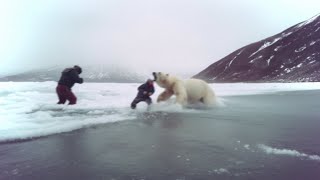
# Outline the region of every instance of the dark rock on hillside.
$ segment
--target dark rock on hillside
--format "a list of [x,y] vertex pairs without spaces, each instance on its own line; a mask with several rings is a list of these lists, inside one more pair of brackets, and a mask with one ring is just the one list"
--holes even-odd
[[203,79],[210,82],[309,82],[320,81],[320,14],[308,20],[298,24],[278,34],[255,43],[251,44],[239,49],[227,56],[211,65],[193,77]]

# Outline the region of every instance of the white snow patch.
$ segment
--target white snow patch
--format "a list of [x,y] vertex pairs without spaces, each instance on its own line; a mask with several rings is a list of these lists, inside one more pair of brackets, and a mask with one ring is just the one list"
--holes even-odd
[[233,59],[229,62],[228,66],[230,67],[230,66],[237,57],[243,52],[244,48],[243,49],[239,51]]
[[301,52],[305,50],[306,49],[306,45],[305,45],[301,47],[300,48],[295,50],[296,54],[298,52]]
[[298,64],[298,65],[291,68],[286,68],[284,71],[287,73],[289,73],[293,71],[294,69],[299,68],[304,64],[302,63]]
[[316,61],[317,60],[312,60],[314,61],[309,62],[309,64],[315,63]]
[[274,55],[273,55],[268,59],[267,60],[268,67],[270,65],[270,61],[273,59]]
[[280,38],[275,38],[274,40],[270,42],[266,42],[255,52],[249,56],[249,58],[253,56],[259,52],[260,51],[272,45],[283,38],[284,37],[278,37]]
[[292,34],[294,32],[290,32],[286,33],[282,33],[282,37],[286,37]]
[[308,24],[312,22],[317,18],[320,16],[320,14],[317,15],[313,17],[308,20],[301,23],[297,26],[299,28]]
[[236,55],[229,63],[229,65],[228,63],[229,68],[232,63],[237,57]]
[[283,71],[287,72],[285,73],[289,73],[293,70],[288,68],[287,68]]
[[320,27],[319,27],[314,31],[316,32],[320,30]]
[[258,147],[260,149],[264,152],[268,154],[281,155],[293,156],[294,157],[307,158],[305,159],[320,161],[320,156],[316,155],[310,155],[303,153],[300,152],[295,150],[285,149],[279,149],[268,146],[263,144],[259,144]]
[[[320,39],[310,42],[310,46],[311,46],[319,42],[320,42]],[[313,55],[316,53],[312,54]],[[319,28],[320,28],[320,27],[319,26]]]
[[218,169],[216,169],[213,171],[217,174],[227,174],[230,172],[226,169],[222,168]]
[[244,147],[245,149],[250,150],[250,145],[249,144],[245,144]]
[[282,46],[277,46],[274,50],[274,51],[278,51]]
[[257,60],[262,58],[264,56],[261,55],[251,60],[249,63],[253,63]]
[[299,68],[304,64],[302,63],[301,63],[296,66],[298,68]]
[[217,77],[218,76],[211,78],[211,80],[215,80]]
[[[286,37],[293,33],[294,32],[290,32],[286,33],[282,33],[281,35],[282,36],[274,39],[270,42],[266,42],[255,52],[249,56],[249,58],[253,56],[259,52],[260,51],[272,45],[285,37]],[[274,50],[274,51],[278,51],[281,46],[277,46]]]
[[310,90],[320,89],[320,82],[306,82],[304,83],[219,83],[211,84],[212,89],[214,90],[218,97],[241,95],[266,94],[278,92],[285,91]]

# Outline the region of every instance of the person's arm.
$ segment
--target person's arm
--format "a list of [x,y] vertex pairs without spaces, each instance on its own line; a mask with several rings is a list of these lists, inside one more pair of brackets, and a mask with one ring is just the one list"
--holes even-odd
[[145,91],[146,87],[145,88],[145,84],[143,84],[138,87],[138,91]]
[[76,71],[72,71],[71,73],[70,71],[70,75],[73,81],[77,83],[82,84],[83,82],[83,78],[80,78],[77,72]]
[[152,87],[148,93],[149,96],[151,96],[155,91],[154,87]]

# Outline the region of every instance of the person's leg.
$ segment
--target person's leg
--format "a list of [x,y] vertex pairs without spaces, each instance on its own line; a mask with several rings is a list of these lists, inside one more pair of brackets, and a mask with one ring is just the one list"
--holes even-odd
[[56,91],[59,101],[57,104],[64,104],[66,101],[66,99],[63,86],[59,85],[56,87]]
[[152,99],[149,97],[145,99],[145,101],[148,105],[147,110],[150,110],[150,106],[152,103]]
[[73,105],[76,104],[77,100],[77,98],[71,90],[71,89],[68,88],[66,91],[66,95],[68,95],[66,97],[69,102],[68,106],[69,105]]
[[72,93],[74,92],[70,91],[71,92],[69,100],[69,105],[73,105],[76,104],[77,100],[77,97]]
[[149,105],[153,104],[152,103],[152,99],[149,97],[147,97],[144,101]]
[[137,97],[132,101],[131,106],[132,107],[130,108],[135,109],[137,104],[142,101],[141,98]]

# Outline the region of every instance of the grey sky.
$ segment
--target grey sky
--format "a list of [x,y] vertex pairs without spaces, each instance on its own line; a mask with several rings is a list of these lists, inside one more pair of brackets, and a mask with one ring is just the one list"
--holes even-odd
[[117,64],[137,70],[150,71],[183,72],[196,73],[235,50],[243,46],[275,34],[293,25],[312,17],[320,12],[320,1],[312,0],[222,0],[218,1],[214,0],[1,0],[0,7],[0,75],[24,71],[37,68],[59,65],[71,65],[75,64],[84,65]]

